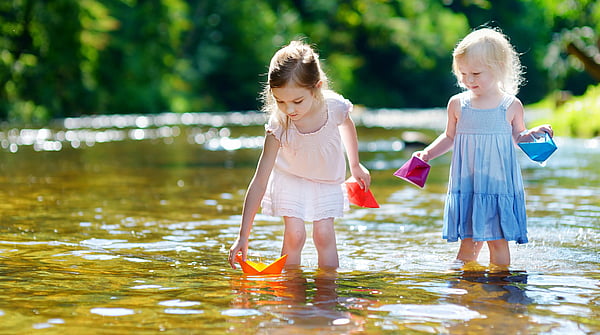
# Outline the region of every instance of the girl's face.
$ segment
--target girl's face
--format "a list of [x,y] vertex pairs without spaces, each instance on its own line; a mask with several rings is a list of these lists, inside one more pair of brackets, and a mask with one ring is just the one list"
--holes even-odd
[[292,84],[293,85],[287,85],[283,87],[272,89],[272,93],[277,103],[279,109],[293,121],[297,121],[312,113],[315,108],[312,108],[316,101],[316,98],[312,90]]
[[490,68],[477,61],[473,62],[469,62],[465,59],[459,59],[457,62],[458,69],[460,73],[460,81],[465,87],[476,95],[483,95],[489,93],[496,93],[499,88],[496,78]]

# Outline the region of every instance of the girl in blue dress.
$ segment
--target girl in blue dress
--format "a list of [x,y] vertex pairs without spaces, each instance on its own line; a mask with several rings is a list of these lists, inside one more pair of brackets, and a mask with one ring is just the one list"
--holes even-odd
[[453,53],[453,72],[459,84],[465,91],[450,98],[447,107],[447,123],[445,131],[432,143],[423,150],[413,154],[425,161],[431,160],[453,149],[448,190],[444,213],[443,238],[450,242],[461,240],[457,258],[461,266],[471,262],[476,262],[483,243],[487,242],[490,253],[490,269],[508,269],[510,262],[509,240],[520,244],[528,242],[527,233],[524,188],[514,143],[528,138],[533,133],[554,135],[550,125],[543,125],[527,130],[525,126],[523,104],[515,96],[522,81],[522,69],[518,55],[504,34],[495,29],[483,28],[472,32],[459,42]]

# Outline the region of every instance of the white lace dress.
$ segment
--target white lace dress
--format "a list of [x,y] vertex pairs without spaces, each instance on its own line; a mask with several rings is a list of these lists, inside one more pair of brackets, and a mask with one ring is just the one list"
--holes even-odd
[[261,204],[263,214],[275,216],[287,216],[300,218],[306,221],[313,221],[333,217],[342,217],[344,211],[348,209],[349,205],[344,185],[346,170],[346,164],[343,145],[338,127],[347,117],[353,106],[350,101],[335,93],[329,91],[325,96],[327,107],[327,121],[319,130],[309,133],[301,133],[291,121],[285,134],[282,126],[272,117],[265,127],[267,132],[272,134],[282,143]]

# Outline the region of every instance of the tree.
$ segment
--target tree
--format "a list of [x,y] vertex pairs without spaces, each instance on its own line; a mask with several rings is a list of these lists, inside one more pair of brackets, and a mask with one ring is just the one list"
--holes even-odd
[[81,43],[79,36],[82,28],[78,16],[79,6],[77,2],[68,0],[45,2],[30,0],[2,2],[0,9],[3,19],[0,24],[2,35],[0,39],[0,47],[2,55],[0,59],[0,116],[15,121],[45,120],[52,115],[81,114],[86,108],[87,97],[90,92],[85,89],[79,65],[81,58]]

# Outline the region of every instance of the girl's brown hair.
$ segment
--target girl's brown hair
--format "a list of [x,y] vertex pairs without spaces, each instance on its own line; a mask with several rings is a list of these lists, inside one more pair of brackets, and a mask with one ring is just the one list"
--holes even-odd
[[[276,117],[280,124],[287,130],[289,121],[287,115],[280,111],[274,98],[272,92],[272,88],[279,88],[289,85],[293,85],[309,89],[317,99],[323,100],[322,89],[327,89],[327,78],[321,67],[318,54],[307,44],[301,41],[296,40],[278,50],[272,58],[270,63],[267,81],[264,86],[261,97],[263,103],[262,110],[272,116]],[[319,87],[319,82],[324,83]]]

